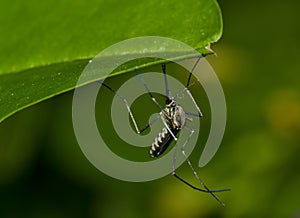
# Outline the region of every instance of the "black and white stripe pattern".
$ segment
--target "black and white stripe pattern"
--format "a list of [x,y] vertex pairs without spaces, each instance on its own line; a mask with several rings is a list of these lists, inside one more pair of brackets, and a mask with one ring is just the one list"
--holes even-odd
[[[172,136],[166,128],[164,127],[161,131],[157,136],[151,146],[150,151],[150,156],[153,157],[157,157],[161,155],[168,147],[173,140],[173,138]],[[172,130],[173,134],[176,135],[180,131],[176,130]]]

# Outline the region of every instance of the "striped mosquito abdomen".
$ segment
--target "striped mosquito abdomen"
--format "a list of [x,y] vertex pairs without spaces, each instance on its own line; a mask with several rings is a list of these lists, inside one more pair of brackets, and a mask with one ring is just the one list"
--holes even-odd
[[[170,144],[174,139],[168,130],[164,127],[161,131],[157,136],[151,146],[150,151],[150,156],[153,157],[157,157],[161,155],[168,147]],[[176,136],[179,131],[177,130],[172,130],[173,134]]]

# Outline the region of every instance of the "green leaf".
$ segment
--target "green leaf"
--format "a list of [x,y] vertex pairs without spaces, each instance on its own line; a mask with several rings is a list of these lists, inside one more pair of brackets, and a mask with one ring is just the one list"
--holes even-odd
[[[0,122],[16,112],[31,105],[65,92],[74,89],[80,74],[90,59],[109,46],[126,39],[141,36],[154,35],[172,38],[184,42],[204,54],[210,53],[204,47],[218,40],[222,33],[222,22],[220,10],[215,0],[167,0],[163,1],[157,0],[134,0],[120,1],[114,0],[87,1],[43,1],[31,0],[25,1],[17,0],[11,5],[11,1],[5,0],[1,2],[0,15],[0,57],[1,61],[0,70]],[[157,60],[147,60],[147,66],[159,63]],[[129,68],[116,73],[125,73],[133,69]],[[142,63],[136,62],[135,67],[142,67]],[[151,50],[149,54],[161,51]],[[111,54],[115,56],[121,55],[121,50],[119,54]],[[141,52],[136,49],[132,52]]]

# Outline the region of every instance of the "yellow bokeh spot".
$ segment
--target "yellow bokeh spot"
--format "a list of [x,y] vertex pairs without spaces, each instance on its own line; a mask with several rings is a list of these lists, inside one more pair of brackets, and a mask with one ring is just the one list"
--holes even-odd
[[300,95],[296,90],[288,89],[286,90],[281,90],[271,94],[267,101],[266,106],[266,115],[267,119],[274,131],[287,139],[294,140],[299,140],[300,138]]

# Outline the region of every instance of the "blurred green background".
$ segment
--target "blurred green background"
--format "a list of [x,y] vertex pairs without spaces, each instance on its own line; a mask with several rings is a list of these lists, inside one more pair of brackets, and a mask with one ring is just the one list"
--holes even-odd
[[[227,127],[222,145],[215,157],[208,165],[198,171],[207,184],[213,188],[232,188],[230,192],[217,195],[227,204],[224,209],[208,195],[193,191],[170,176],[146,183],[132,183],[115,180],[98,171],[86,160],[77,143],[73,131],[71,117],[72,92],[51,99],[22,111],[4,121],[0,126],[0,217],[133,217],[186,217],[190,218],[203,217],[300,217],[300,175],[299,170],[300,146],[300,82],[298,54],[300,33],[299,26],[299,3],[294,0],[280,1],[246,1],[231,0],[219,2],[223,14],[224,28],[223,36],[219,42],[213,45],[213,49],[217,52],[217,56],[211,56],[207,58],[215,69],[223,86],[227,101],[228,115]],[[192,182],[194,178],[184,165],[180,172]],[[196,164],[202,148],[195,148],[191,159]]]

